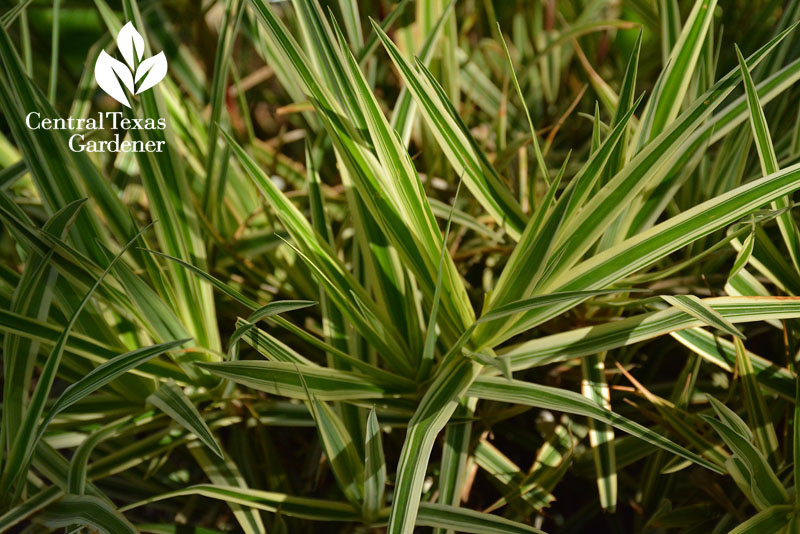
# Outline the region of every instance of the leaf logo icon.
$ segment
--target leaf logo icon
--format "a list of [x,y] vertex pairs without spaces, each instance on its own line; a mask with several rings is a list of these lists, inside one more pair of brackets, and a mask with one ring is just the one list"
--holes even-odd
[[113,98],[125,106],[130,107],[128,96],[138,94],[151,88],[161,81],[165,77],[167,70],[167,61],[163,51],[152,57],[143,60],[145,44],[144,39],[129,21],[120,31],[117,37],[117,47],[125,62],[117,60],[102,50],[95,63],[95,78],[100,88]]

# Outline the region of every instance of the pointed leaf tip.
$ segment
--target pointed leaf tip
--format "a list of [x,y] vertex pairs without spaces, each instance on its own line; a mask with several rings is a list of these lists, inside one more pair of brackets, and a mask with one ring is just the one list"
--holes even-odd
[[134,81],[131,72],[125,64],[115,59],[102,50],[97,59],[95,66],[95,78],[100,88],[113,98],[125,106],[130,107],[123,85],[132,93],[134,92]]
[[117,37],[117,47],[130,68],[131,72],[135,67],[136,60],[141,61],[144,51],[144,40],[140,33],[136,30],[131,22],[127,22],[121,29]]
[[151,88],[161,81],[166,76],[167,70],[167,60],[163,51],[158,54],[143,61],[139,66],[136,72],[135,83],[144,77],[143,81],[136,91],[136,94],[139,94],[146,90]]

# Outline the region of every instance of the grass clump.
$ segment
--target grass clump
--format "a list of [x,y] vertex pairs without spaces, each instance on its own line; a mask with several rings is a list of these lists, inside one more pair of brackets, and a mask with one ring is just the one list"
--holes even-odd
[[[800,454],[796,336],[800,314],[800,238],[792,196],[800,186],[799,39],[795,30],[800,1],[750,3],[747,12],[717,0],[512,2],[346,2],[230,0],[192,7],[131,0],[113,5],[97,0],[90,7],[22,2],[3,13],[0,34],[0,331],[3,359],[2,423],[0,427],[0,530],[87,529],[103,532],[260,532],[517,533],[548,532],[796,532]],[[123,109],[97,89],[92,68],[100,54],[133,54],[113,40],[128,21],[143,34],[143,58],[165,49],[170,71],[161,84],[135,95]],[[31,113],[49,124],[82,124],[104,112],[161,128],[31,129],[25,119]],[[76,133],[102,146],[159,146],[158,151],[74,151],[68,141]]]

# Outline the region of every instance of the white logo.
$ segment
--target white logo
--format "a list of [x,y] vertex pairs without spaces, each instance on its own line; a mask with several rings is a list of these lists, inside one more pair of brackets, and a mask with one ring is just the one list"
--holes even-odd
[[125,88],[131,94],[138,94],[151,88],[161,81],[165,77],[167,70],[167,62],[163,51],[152,57],[142,60],[144,52],[144,39],[129,21],[120,31],[117,37],[117,46],[127,65],[115,59],[102,50],[95,64],[95,78],[100,88],[113,98],[125,106],[130,107]]

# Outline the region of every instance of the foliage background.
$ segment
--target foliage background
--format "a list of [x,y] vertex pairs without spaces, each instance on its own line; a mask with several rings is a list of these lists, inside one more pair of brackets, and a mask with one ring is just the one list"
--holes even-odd
[[[33,1],[3,5],[0,35],[0,331],[3,359],[2,425],[0,436],[0,531],[91,528],[105,532],[212,532],[643,532],[799,532],[796,480],[800,450],[795,368],[800,302],[800,243],[791,194],[800,187],[800,144],[798,0],[757,0],[311,1]],[[130,19],[154,52],[164,49],[170,66],[166,81],[137,98],[127,116],[169,117],[167,132],[131,132],[132,138],[167,140],[165,154],[70,154],[63,133],[24,128],[26,114],[83,117],[120,108],[93,83],[92,66],[101,49],[113,54],[117,30]]]

